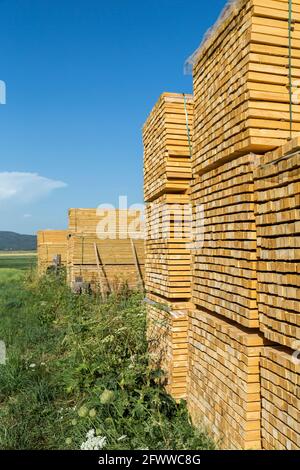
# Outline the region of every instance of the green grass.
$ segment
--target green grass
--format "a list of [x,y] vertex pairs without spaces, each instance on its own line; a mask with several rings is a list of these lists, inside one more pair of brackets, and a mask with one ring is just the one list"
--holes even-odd
[[0,269],[10,269],[27,270],[32,268],[36,266],[36,255],[33,253],[16,253],[8,254],[5,252],[0,252]]
[[8,268],[3,268],[1,269],[0,270],[0,284],[4,284],[12,282],[20,281],[20,280],[24,279],[26,273],[24,270]]
[[106,437],[105,449],[206,449],[215,447],[207,435],[191,426],[185,402],[177,404],[161,387],[162,372],[149,367],[146,337],[146,318],[141,294],[124,291],[117,296],[112,296],[104,304],[96,297],[85,295],[77,296],[68,291],[63,277],[47,276],[39,281],[34,278],[28,280],[21,276],[13,282],[0,281],[0,338],[6,342],[8,359],[6,365],[0,365],[0,449],[79,449],[86,438],[87,432],[91,430],[99,437]]

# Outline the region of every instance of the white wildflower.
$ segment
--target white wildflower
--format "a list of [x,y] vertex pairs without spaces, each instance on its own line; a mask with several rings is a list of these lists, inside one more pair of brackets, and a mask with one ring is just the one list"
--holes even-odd
[[29,368],[34,368],[37,366],[35,365],[37,364],[33,363],[29,365]]
[[82,443],[80,449],[83,450],[101,450],[105,447],[106,443],[106,437],[104,436],[95,436],[95,431],[96,430],[92,429],[88,431],[86,435],[87,439],[86,441]]

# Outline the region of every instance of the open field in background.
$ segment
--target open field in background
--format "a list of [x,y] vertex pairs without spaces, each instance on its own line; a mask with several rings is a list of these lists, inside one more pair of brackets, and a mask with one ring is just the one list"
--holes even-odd
[[0,258],[9,256],[10,257],[17,257],[21,256],[23,257],[27,256],[31,257],[33,256],[37,256],[37,252],[35,251],[10,251],[4,250],[6,251],[0,251]]
[[[3,269],[8,270],[8,269],[21,270],[25,270],[33,268],[36,266],[37,256],[36,252],[16,252],[0,251],[0,271]],[[0,272],[0,275],[4,274]]]

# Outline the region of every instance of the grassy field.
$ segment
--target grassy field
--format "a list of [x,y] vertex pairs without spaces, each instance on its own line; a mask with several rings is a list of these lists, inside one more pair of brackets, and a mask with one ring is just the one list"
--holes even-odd
[[[14,252],[0,251],[0,271],[3,269],[7,270],[8,269],[27,270],[36,267],[36,252]],[[0,272],[0,276],[4,274],[3,272]]]
[[66,286],[63,274],[59,277],[53,275],[37,280],[33,272],[29,275],[24,271],[11,269],[11,278],[4,268],[0,273],[0,339],[6,342],[7,354],[6,365],[0,365],[0,449],[166,449],[209,449],[215,446],[204,432],[195,429],[191,424],[184,401],[178,404],[166,394],[161,384],[163,375],[160,370],[149,367],[146,336],[146,318],[142,294],[125,291],[117,296],[112,296],[104,303],[92,295],[73,295]]
[[37,255],[36,251],[9,251],[5,250],[7,251],[0,251],[0,258],[3,257],[10,256],[8,257],[15,256],[28,256],[30,257],[35,256]]

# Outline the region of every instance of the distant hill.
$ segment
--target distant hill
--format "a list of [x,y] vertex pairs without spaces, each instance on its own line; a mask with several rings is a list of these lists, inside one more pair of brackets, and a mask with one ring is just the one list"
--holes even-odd
[[35,235],[24,235],[12,232],[0,231],[0,251],[31,251],[36,250],[37,240]]

